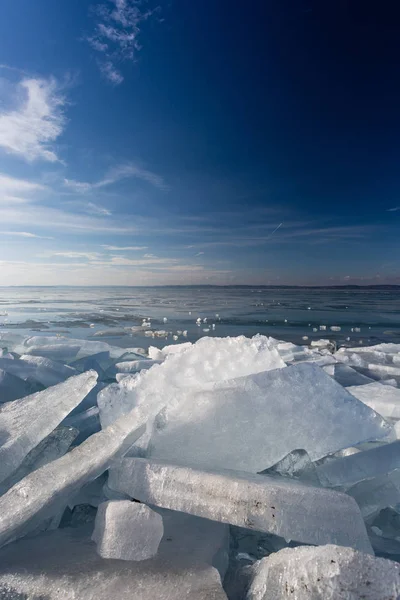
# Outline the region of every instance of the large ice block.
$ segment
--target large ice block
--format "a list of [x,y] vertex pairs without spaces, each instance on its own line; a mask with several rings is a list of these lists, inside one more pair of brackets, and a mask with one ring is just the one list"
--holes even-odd
[[90,371],[70,378],[64,382],[22,399],[7,403],[0,406],[0,481],[2,481],[17,469],[27,454],[57,427],[60,423],[83,399],[96,384],[97,376],[95,372]]
[[20,378],[5,371],[0,368],[0,404],[18,399],[28,395],[37,390],[32,389],[34,386]]
[[396,600],[400,593],[400,565],[392,561],[367,555],[349,548],[328,545],[320,547],[299,547],[291,549],[284,549],[261,560],[253,566],[254,577],[247,595],[246,600]]
[[60,426],[53,431],[34,448],[29,453],[24,459],[18,469],[7,478],[0,483],[0,496],[22,479],[32,472],[38,469],[52,461],[57,459],[65,454],[79,434],[78,430],[72,427],[66,427]]
[[96,552],[95,544],[90,541],[90,530],[82,528],[64,529],[40,535],[34,538],[21,540],[0,550],[0,597],[9,600],[113,600],[227,600],[218,571],[205,562],[197,559],[197,555],[168,553],[169,541],[165,542],[166,550],[162,556],[141,562],[102,559]]
[[[74,339],[65,337],[49,336],[33,336],[25,340],[21,345],[16,347],[16,351],[22,354],[27,353],[48,351],[50,356],[54,349],[46,346],[56,346],[59,348],[63,347],[63,350],[58,350],[58,355],[61,356],[63,351],[71,358],[75,357],[80,358],[93,355],[104,352],[108,352],[112,358],[117,358],[129,351],[129,349],[112,346],[105,342],[80,339]],[[74,352],[77,346],[79,348],[78,353]]]
[[200,467],[212,467],[237,469],[257,473],[273,465],[294,449],[305,449],[313,461],[363,441],[382,438],[392,430],[381,416],[356,399],[330,377],[319,367],[309,364],[301,364],[219,383],[201,391],[189,390],[176,390],[174,402],[165,408],[156,420],[147,456]]
[[109,486],[147,504],[184,512],[206,518],[259,531],[264,531],[303,543],[318,544],[333,543],[352,547],[371,553],[371,548],[360,512],[354,500],[347,495],[334,491],[302,484],[288,479],[231,471],[202,471],[157,461],[135,458],[124,458],[110,469]]
[[323,485],[331,487],[348,487],[357,483],[365,479],[371,479],[385,474],[400,468],[400,440],[381,446],[330,461],[316,467],[318,476]]
[[348,388],[348,391],[354,396],[380,414],[385,417],[400,419],[400,389],[396,388],[376,382],[366,385],[356,386]]
[[202,338],[195,344],[189,345],[177,353],[169,352],[162,364],[154,365],[149,371],[143,371],[136,377],[127,377],[118,383],[108,387],[98,397],[102,426],[106,426],[122,415],[144,402],[148,402],[159,408],[174,402],[179,389],[201,390],[213,383],[240,376],[285,367],[284,363],[276,349],[272,347],[268,338],[259,335],[250,339],[240,336],[236,338]]
[[70,377],[78,374],[78,372],[73,368],[50,359],[39,356],[22,355],[21,360],[35,367],[34,373],[32,376],[37,381],[46,387],[55,385],[64,381]]
[[387,507],[396,505],[400,503],[400,470],[398,469],[386,474],[372,479],[364,480],[356,484],[347,490],[347,494],[351,495],[356,501],[365,520],[376,514],[381,510]]
[[99,505],[96,517],[95,526],[91,539],[96,542],[98,554],[104,558],[139,561],[146,560],[156,555],[164,533],[163,520],[159,514],[144,504],[127,500],[105,502]]
[[360,386],[365,385],[370,383],[374,383],[374,380],[358,372],[354,369],[344,364],[340,363],[337,363],[329,365],[323,367],[324,371],[344,387],[356,386]]
[[15,485],[4,495],[0,499],[0,546],[5,544],[33,530],[44,520],[49,519],[55,515],[67,505],[69,500],[87,483],[99,477],[110,465],[113,459],[124,454],[145,429],[134,414],[118,421],[108,428],[94,435],[62,457],[44,466],[26,477]]

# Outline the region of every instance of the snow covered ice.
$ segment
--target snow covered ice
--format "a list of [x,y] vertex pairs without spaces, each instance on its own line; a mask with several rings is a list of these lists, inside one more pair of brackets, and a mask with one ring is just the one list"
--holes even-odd
[[[343,588],[352,600],[367,598],[382,600],[398,596],[398,565],[386,559],[400,557],[400,377],[400,346],[393,344],[337,350],[328,338],[302,346],[259,335],[249,338],[208,338],[157,348],[120,348],[102,340],[114,331],[102,330],[89,340],[47,335],[27,338],[10,334],[0,357],[0,547],[0,597],[5,600],[40,599],[108,600],[112,598],[143,600],[225,600],[264,600],[284,598],[327,600]],[[157,338],[157,334],[144,325],[139,329]],[[251,578],[247,593],[238,585]],[[278,579],[288,583],[288,596],[284,585],[276,587]],[[386,558],[373,558],[373,551]],[[205,327],[213,329],[210,317]]]
[[394,562],[372,557],[347,548],[328,545],[317,548],[300,547],[292,549],[284,549],[262,560],[254,566],[254,576],[246,600],[339,600],[397,600],[400,593],[400,565]]

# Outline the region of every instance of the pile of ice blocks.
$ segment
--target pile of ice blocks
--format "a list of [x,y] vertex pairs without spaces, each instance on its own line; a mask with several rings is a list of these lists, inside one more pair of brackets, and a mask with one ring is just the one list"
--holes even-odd
[[307,348],[265,337],[210,338],[147,351],[114,347],[104,342],[37,336],[13,344],[12,335],[0,353],[0,597],[4,599],[145,600],[208,599],[261,600],[398,599],[400,590],[400,345],[382,344],[373,347],[345,348],[335,352],[327,339]]

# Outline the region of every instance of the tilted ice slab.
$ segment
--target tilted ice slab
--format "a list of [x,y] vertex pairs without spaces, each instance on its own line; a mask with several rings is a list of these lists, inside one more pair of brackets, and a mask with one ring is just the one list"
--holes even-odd
[[0,496],[22,479],[32,472],[40,468],[46,464],[63,456],[69,449],[73,441],[77,438],[79,431],[71,427],[66,427],[60,426],[53,431],[34,448],[31,451],[24,459],[18,469],[2,482],[0,484]]
[[339,492],[305,485],[296,481],[233,471],[201,471],[157,461],[135,458],[124,458],[110,469],[109,486],[147,504],[175,510],[257,531],[264,531],[303,543],[316,544],[332,543],[353,547],[368,553],[372,552],[360,511],[352,498]]
[[122,500],[105,502],[99,505],[96,517],[95,526],[91,539],[96,542],[98,554],[104,558],[140,561],[149,559],[156,555],[164,533],[163,520],[159,514],[144,504]]
[[374,448],[330,461],[316,467],[317,473],[323,485],[332,486],[348,486],[353,485],[365,479],[370,479],[380,476],[400,468],[400,440],[395,442]]
[[394,506],[400,503],[400,468],[389,473],[372,479],[364,480],[356,484],[347,490],[347,494],[351,495],[356,501],[359,506],[364,519],[369,518],[381,510],[390,506]]
[[49,359],[38,356],[22,355],[21,360],[35,367],[35,371],[33,375],[34,378],[46,387],[58,384],[70,377],[78,374],[78,371],[68,366]]
[[381,558],[376,558],[351,549],[330,545],[319,547],[308,547],[286,548],[263,559],[253,566],[254,577],[245,600],[396,600],[400,593],[400,567],[398,563]]
[[165,405],[175,402],[176,395],[180,389],[200,390],[212,383],[243,375],[284,367],[285,364],[275,349],[271,347],[269,339],[263,336],[256,336],[251,339],[240,336],[236,338],[202,338],[195,344],[189,345],[177,353],[169,353],[162,364],[153,366],[150,370],[139,373],[137,377],[125,378],[117,384],[110,385],[98,395],[98,402],[102,427],[107,426],[120,416],[127,413],[133,408],[145,402],[153,405],[157,412]]
[[[35,336],[25,339],[23,344],[14,349],[21,354],[28,353],[36,353],[48,351],[49,355],[53,352],[53,348],[46,348],[49,346],[63,347],[65,353],[70,354],[71,358],[77,357],[77,359],[103,352],[109,352],[112,358],[117,358],[128,352],[129,348],[123,348],[112,346],[105,342],[76,339],[52,336]],[[78,353],[74,352],[78,345]],[[63,351],[58,350],[59,354]]]
[[156,360],[144,359],[146,360],[123,361],[115,364],[116,373],[126,373],[128,374],[141,372],[139,371],[149,369],[157,364],[161,364],[162,361]]
[[374,383],[374,380],[359,373],[354,369],[344,364],[340,363],[335,363],[337,364],[328,365],[323,368],[326,373],[335,379],[338,383],[344,387],[356,386],[360,386],[372,383]]
[[400,389],[395,388],[376,382],[366,385],[350,387],[347,390],[354,396],[384,417],[400,419]]
[[84,485],[100,476],[110,465],[113,459],[124,454],[135,441],[144,431],[135,415],[123,418],[108,428],[92,436],[80,445],[62,457],[46,465],[24,478],[0,498],[0,546],[5,544],[35,529],[43,521],[49,519],[58,513],[68,502]]
[[340,386],[319,367],[307,363],[270,371],[215,384],[206,391],[184,390],[176,391],[174,404],[166,408],[156,420],[147,456],[200,467],[230,468],[252,472],[259,472],[273,465],[293,450],[300,448],[306,450],[312,460],[317,460],[329,454],[364,441],[379,439],[388,434],[391,428],[382,418]]
[[90,371],[70,378],[66,381],[57,385],[19,400],[0,405],[0,482],[13,473],[20,465],[27,454],[55,429],[64,418],[84,399],[87,394],[96,384],[97,376],[95,372]]
[[161,542],[160,549],[165,546],[162,555],[143,562],[134,562],[106,559],[101,558],[96,552],[96,546],[90,539],[90,533],[85,528],[64,529],[19,541],[0,550],[0,597],[7,599],[88,600],[178,600],[182,599],[199,600],[227,600],[218,571],[204,561],[197,560],[197,553],[193,557],[173,552],[169,541]]
[[33,385],[29,383],[12,374],[5,371],[0,368],[0,404],[22,398],[30,394],[35,390],[32,389]]

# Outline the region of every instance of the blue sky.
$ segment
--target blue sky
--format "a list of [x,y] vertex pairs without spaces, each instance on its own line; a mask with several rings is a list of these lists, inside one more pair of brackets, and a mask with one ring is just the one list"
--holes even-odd
[[252,4],[222,0],[146,0],[105,0],[99,3],[83,0],[3,0],[0,33],[0,285],[278,284],[400,283],[400,19],[383,3],[378,9],[354,2],[322,3],[318,0],[254,0]]

